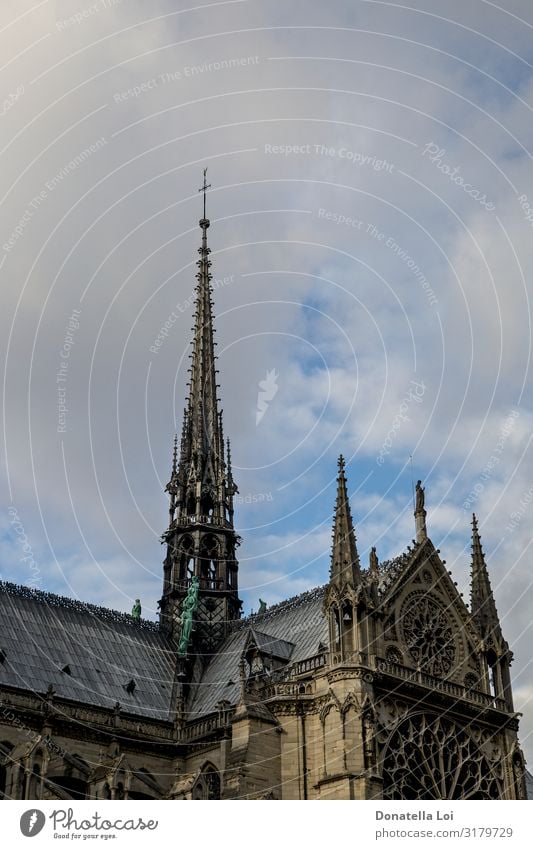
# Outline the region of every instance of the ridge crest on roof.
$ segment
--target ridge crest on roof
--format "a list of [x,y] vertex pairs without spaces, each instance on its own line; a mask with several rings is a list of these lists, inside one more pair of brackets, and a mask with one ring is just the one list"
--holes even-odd
[[251,626],[255,627],[259,623],[268,622],[269,619],[281,613],[292,609],[306,603],[319,599],[324,595],[327,585],[325,584],[303,592],[286,600],[277,603],[268,608],[264,613],[253,613],[241,619],[235,621],[233,625],[233,630],[238,630]]
[[6,581],[0,581],[0,593],[25,599],[48,605],[90,614],[101,620],[127,625],[134,628],[156,632],[160,631],[158,623],[146,619],[136,620],[129,614],[63,596]]

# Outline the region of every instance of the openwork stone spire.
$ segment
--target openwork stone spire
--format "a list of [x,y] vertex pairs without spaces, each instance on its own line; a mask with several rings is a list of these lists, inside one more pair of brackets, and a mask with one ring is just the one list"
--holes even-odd
[[330,576],[332,582],[336,583],[340,587],[350,583],[353,587],[360,582],[360,565],[347,490],[347,482],[345,472],[345,461],[341,454],[338,463],[337,493],[333,533],[333,543]]
[[179,657],[183,663],[182,676],[192,675],[193,657],[200,658],[206,662],[224,638],[232,622],[239,618],[242,604],[238,596],[238,567],[236,549],[240,540],[233,526],[233,498],[238,489],[233,480],[229,455],[226,464],[222,412],[218,408],[210,265],[207,232],[210,223],[206,215],[206,171],[204,171],[203,192],[203,217],[199,221],[202,237],[199,253],[189,389],[185,408],[180,442],[174,442],[171,478],[167,487],[170,497],[170,522],[162,540],[167,543],[167,554],[164,563],[164,583],[160,617],[163,628],[176,642]]
[[210,524],[225,526],[231,521],[233,510],[232,500],[235,488],[232,482],[228,485],[224,452],[222,413],[218,408],[216,375],[217,375],[214,337],[210,250],[207,241],[207,231],[211,223],[206,216],[206,194],[208,187],[204,169],[204,183],[200,190],[204,193],[203,218],[198,222],[202,232],[201,246],[199,252],[192,347],[189,388],[184,415],[176,482],[175,514],[172,518],[178,521],[196,516],[209,519]]
[[483,639],[487,639],[490,635],[498,643],[503,643],[501,628],[483,551],[476,517],[473,513],[472,522],[472,556],[471,579],[471,614]]

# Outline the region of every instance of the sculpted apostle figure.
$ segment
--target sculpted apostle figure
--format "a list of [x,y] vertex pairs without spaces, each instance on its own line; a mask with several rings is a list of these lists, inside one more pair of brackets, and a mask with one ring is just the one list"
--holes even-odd
[[425,499],[424,489],[421,484],[421,480],[418,480],[416,486],[416,511],[422,510],[424,509]]

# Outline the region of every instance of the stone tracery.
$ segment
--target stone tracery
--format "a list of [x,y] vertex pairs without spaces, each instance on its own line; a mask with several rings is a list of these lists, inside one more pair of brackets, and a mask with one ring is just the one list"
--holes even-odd
[[448,674],[453,667],[456,653],[453,637],[453,627],[442,606],[436,599],[424,593],[417,593],[409,596],[404,603],[401,619],[404,639],[411,657],[420,668],[433,675],[440,676]]
[[499,747],[494,741],[483,739],[483,732],[479,731],[479,742],[463,728],[444,718],[433,715],[415,714],[402,720],[389,738],[385,748],[383,759],[384,799],[501,799],[503,774]]

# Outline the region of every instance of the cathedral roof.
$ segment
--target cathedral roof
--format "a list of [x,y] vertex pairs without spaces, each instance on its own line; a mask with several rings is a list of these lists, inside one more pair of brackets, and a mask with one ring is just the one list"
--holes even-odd
[[174,656],[170,644],[155,623],[144,620],[138,623],[130,616],[119,612],[6,582],[0,582],[0,672],[0,686],[13,687],[44,695],[51,684],[57,697],[111,709],[119,702],[124,712],[151,718],[168,720],[174,673]]
[[[0,581],[0,659],[0,686],[10,686],[44,695],[51,684],[57,697],[111,709],[118,701],[123,712],[165,720],[170,718],[172,688],[175,672],[175,648],[156,623],[148,620],[136,621],[128,614]],[[194,685],[188,712],[190,720],[215,712],[220,701],[237,704],[240,691],[239,666],[244,649],[253,641],[261,653],[281,661],[288,673],[293,665],[319,654],[328,643],[328,621],[323,611],[326,585],[300,594],[233,623],[232,629],[205,670],[201,680]],[[414,550],[379,565],[379,592],[383,597],[412,559]],[[362,571],[362,579],[366,582],[368,572]]]
[[227,701],[235,705],[239,696],[239,665],[242,653],[252,632],[260,637],[265,652],[274,655],[283,644],[292,643],[294,648],[290,655],[290,665],[319,653],[321,644],[325,645],[328,640],[328,624],[323,611],[324,587],[319,587],[273,606],[264,613],[252,615],[238,622],[212,659],[196,689],[190,708],[191,719],[213,712],[220,701]]

